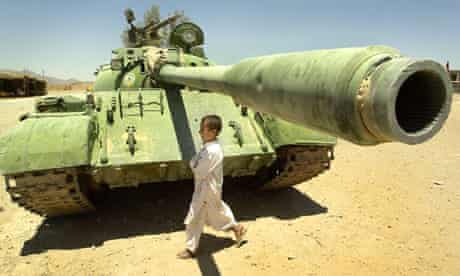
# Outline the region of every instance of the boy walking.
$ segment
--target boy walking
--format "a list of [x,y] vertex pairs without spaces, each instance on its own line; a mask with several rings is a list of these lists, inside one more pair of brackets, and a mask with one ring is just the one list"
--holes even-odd
[[247,229],[236,221],[230,208],[222,199],[223,173],[223,150],[217,139],[222,127],[222,121],[220,117],[216,115],[208,115],[202,118],[199,132],[203,143],[203,146],[198,154],[194,156],[190,162],[190,166],[194,175],[194,191],[189,210],[184,222],[186,226],[186,249],[178,253],[177,257],[183,259],[191,258],[195,256],[204,225],[208,225],[217,230],[224,231],[233,231],[238,245],[239,246]]

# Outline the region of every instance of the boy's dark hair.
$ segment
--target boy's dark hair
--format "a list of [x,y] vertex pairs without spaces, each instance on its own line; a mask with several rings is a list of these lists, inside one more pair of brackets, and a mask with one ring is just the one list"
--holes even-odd
[[207,126],[209,130],[216,130],[217,135],[219,135],[221,131],[222,127],[222,119],[217,115],[205,115],[201,120],[201,124],[204,124],[206,120],[206,126]]

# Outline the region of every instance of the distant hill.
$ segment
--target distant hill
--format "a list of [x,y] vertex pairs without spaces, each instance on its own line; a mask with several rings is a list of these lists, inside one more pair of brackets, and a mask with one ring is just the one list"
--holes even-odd
[[[86,81],[81,81],[77,79],[73,78],[69,79],[62,79],[50,76],[44,76],[44,77],[48,82],[49,85],[70,85],[76,83],[91,83]],[[33,77],[40,79],[42,79],[43,76],[32,71],[26,70],[22,70],[20,71],[18,70],[0,69],[0,72],[15,73],[23,74],[24,73]]]

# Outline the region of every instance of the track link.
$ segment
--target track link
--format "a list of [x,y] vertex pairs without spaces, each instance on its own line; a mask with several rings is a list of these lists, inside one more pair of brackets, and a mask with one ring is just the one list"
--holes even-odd
[[96,210],[86,195],[86,191],[81,186],[78,181],[76,169],[65,169],[63,170],[55,171],[37,172],[6,177],[7,191],[13,200],[20,206],[32,212],[42,216],[51,217],[83,213]]
[[330,164],[334,157],[333,154],[333,146],[285,146],[278,149],[277,152],[278,158],[272,170],[272,176],[270,180],[264,184],[261,188],[265,190],[270,190],[286,188],[306,181],[324,172],[330,168]]

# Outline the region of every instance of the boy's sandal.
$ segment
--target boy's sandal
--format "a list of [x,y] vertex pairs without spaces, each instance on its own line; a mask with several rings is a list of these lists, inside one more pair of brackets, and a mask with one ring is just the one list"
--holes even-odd
[[246,243],[247,242],[244,238],[247,232],[247,227],[241,226],[237,233],[236,243],[236,247],[240,247]]
[[182,251],[177,254],[177,258],[182,259],[187,259],[194,258],[196,256],[195,253],[188,249],[186,249]]

